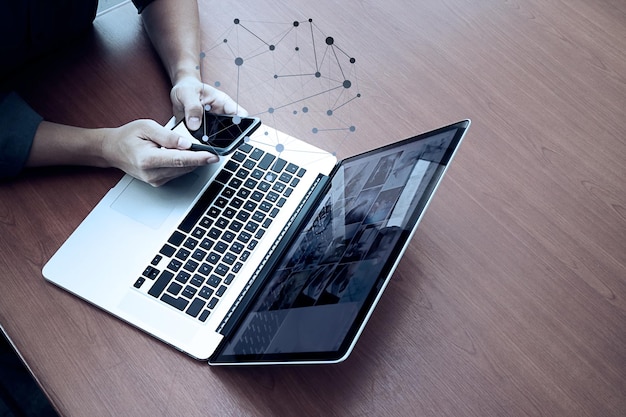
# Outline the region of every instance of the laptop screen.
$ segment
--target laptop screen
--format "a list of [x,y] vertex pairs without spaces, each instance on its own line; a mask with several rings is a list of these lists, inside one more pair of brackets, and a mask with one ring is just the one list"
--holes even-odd
[[447,127],[344,160],[335,172],[328,189],[283,254],[235,331],[212,362],[262,362],[338,361],[349,352],[390,277],[436,187],[463,135],[467,121]]

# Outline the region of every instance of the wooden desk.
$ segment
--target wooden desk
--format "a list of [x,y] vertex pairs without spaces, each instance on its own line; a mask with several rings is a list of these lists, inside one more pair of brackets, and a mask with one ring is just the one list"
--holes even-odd
[[[0,320],[60,413],[70,416],[271,416],[504,416],[623,416],[626,412],[626,10],[620,2],[545,2],[534,0],[507,2],[428,1],[336,2],[330,0],[278,2],[260,0],[251,3],[200,1],[205,47],[236,19],[277,22],[312,19],[357,59],[360,91],[355,136],[336,147],[340,156],[361,151],[468,117],[474,119],[469,134],[351,358],[335,366],[215,369],[199,363],[42,280],[42,266],[121,174],[117,171],[78,168],[37,170],[0,185]],[[90,127],[119,124],[145,116],[164,123],[170,117],[169,85],[143,33],[135,10],[129,4],[97,19],[93,36],[68,52],[35,67],[20,91],[47,119]],[[206,61],[202,70],[208,80],[231,69],[232,62]],[[254,92],[240,97],[243,106],[254,106]],[[224,80],[223,89],[232,94],[232,84]]]

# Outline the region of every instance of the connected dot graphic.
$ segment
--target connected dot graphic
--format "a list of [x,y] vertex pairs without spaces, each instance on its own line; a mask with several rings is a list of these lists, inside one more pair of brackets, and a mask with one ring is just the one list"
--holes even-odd
[[[313,144],[323,136],[337,145],[351,136],[357,129],[354,123],[354,102],[361,97],[358,85],[356,59],[341,48],[335,38],[327,35],[310,19],[302,21],[278,22],[245,21],[237,18],[225,32],[200,54],[200,67],[206,68],[211,62],[220,61],[232,69],[218,74],[203,74],[204,81],[226,92],[245,107],[250,115],[260,117],[265,124]],[[279,154],[288,148],[289,143],[276,143],[276,150]]]

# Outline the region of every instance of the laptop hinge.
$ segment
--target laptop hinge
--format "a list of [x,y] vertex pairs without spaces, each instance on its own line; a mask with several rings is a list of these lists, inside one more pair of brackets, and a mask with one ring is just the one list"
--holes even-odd
[[[306,216],[317,201],[319,195],[325,190],[326,186],[329,182],[329,177],[321,174],[320,173],[311,186],[270,249],[235,301],[230,309],[218,327],[216,331],[223,335],[228,334],[239,320],[251,298],[256,292],[262,284],[264,280],[258,280],[259,276],[265,271],[266,277],[279,257],[271,258],[275,253],[278,255],[285,249],[297,230],[290,230],[294,225],[298,225],[303,223],[298,216]],[[249,295],[245,304],[241,302]],[[275,252],[278,247],[281,247],[281,251]]]

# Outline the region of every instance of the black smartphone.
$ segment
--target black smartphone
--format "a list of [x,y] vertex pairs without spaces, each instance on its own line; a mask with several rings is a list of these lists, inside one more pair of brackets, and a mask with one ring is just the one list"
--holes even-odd
[[227,155],[242,145],[246,137],[251,135],[261,124],[260,118],[254,117],[244,117],[236,115],[226,115],[216,114],[205,111],[200,128],[194,131],[187,129],[193,137],[197,139],[200,143],[194,143],[190,149],[196,151],[208,151],[218,155]]

